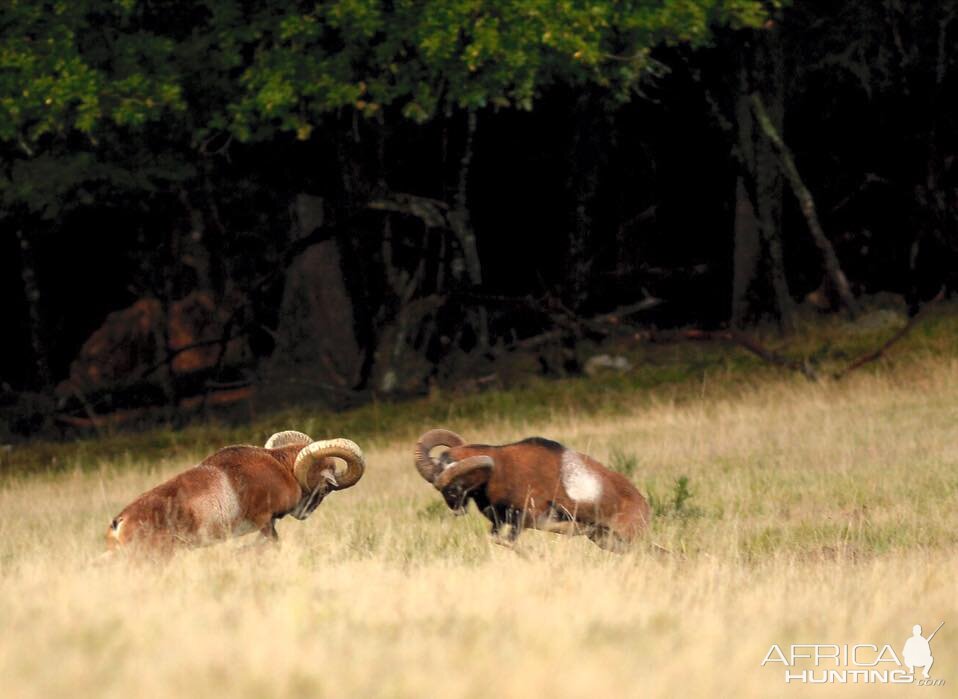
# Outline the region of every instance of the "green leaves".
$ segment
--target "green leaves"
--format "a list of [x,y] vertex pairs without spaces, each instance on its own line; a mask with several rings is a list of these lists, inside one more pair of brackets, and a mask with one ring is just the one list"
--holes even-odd
[[[244,72],[234,111],[241,136],[248,136],[250,121],[273,120],[281,130],[295,128],[297,121],[283,112],[295,112],[316,123],[323,114],[351,106],[369,117],[384,106],[397,106],[405,118],[424,122],[439,112],[488,107],[530,109],[543,89],[557,82],[576,84],[594,83],[628,99],[650,66],[649,51],[658,43],[707,43],[714,23],[758,27],[767,17],[762,3],[749,0],[718,2],[705,0],[560,2],[548,0],[448,0],[441,2],[398,0],[390,6],[369,0],[343,0],[323,4],[305,15],[296,6],[268,21],[253,62]],[[357,95],[356,85],[366,88]]]
[[423,122],[441,111],[489,107],[531,109],[542,90],[553,83],[596,84],[628,98],[642,79],[651,49],[659,43],[707,43],[714,24],[757,27],[768,18],[764,4],[755,0],[566,1],[538,0],[395,0],[339,0],[313,5],[292,2],[264,3],[211,0],[197,5],[192,32],[167,20],[148,5],[134,0],[88,0],[57,3],[51,12],[27,3],[14,3],[3,26],[0,53],[0,138],[30,148],[46,135],[92,134],[110,124],[139,127],[177,112],[198,111],[203,117],[195,128],[224,123],[238,138],[268,138],[275,130],[300,132],[329,113],[351,108],[371,117],[385,107],[397,107],[406,118]]
[[57,3],[51,11],[18,2],[6,11],[0,54],[0,140],[17,142],[21,150],[30,153],[45,136],[62,139],[75,132],[93,138],[96,130],[104,123],[137,126],[162,117],[168,110],[183,110],[182,89],[170,64],[176,47],[172,41],[143,32],[121,33],[123,7],[113,2]]
[[[764,3],[755,0],[429,0],[332,0],[320,3],[213,0],[163,7],[140,0],[63,0],[52,5],[10,0],[0,24],[0,145],[26,158],[96,146],[104,139],[121,142],[157,124],[170,139],[197,147],[212,136],[226,133],[240,140],[265,141],[285,132],[305,141],[327,116],[349,111],[377,119],[385,108],[413,122],[426,122],[438,114],[487,108],[531,110],[544,89],[554,84],[595,85],[617,100],[628,100],[655,64],[649,57],[653,47],[662,43],[708,43],[714,25],[759,27],[768,18]],[[35,193],[50,190],[39,185],[30,191],[11,189],[35,204]]]

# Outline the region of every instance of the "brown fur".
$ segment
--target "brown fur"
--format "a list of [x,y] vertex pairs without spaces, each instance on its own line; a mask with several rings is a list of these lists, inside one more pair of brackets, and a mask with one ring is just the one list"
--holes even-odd
[[521,513],[514,525],[513,539],[525,527],[570,534],[585,534],[598,543],[609,548],[619,549],[631,543],[646,530],[651,518],[648,502],[629,480],[586,455],[577,455],[603,485],[601,494],[596,503],[577,502],[568,496],[562,483],[561,473],[564,448],[557,444],[531,441],[502,446],[464,445],[449,449],[443,460],[458,462],[469,457],[488,456],[495,461],[494,467],[465,474],[460,478],[486,516],[493,521],[493,534],[497,533],[496,517],[506,510]]
[[[162,555],[184,546],[200,546],[258,529],[266,539],[276,540],[274,521],[289,513],[309,492],[304,490],[293,475],[293,463],[303,444],[273,449],[244,446],[225,447],[194,467],[181,473],[141,495],[120,512],[108,529],[106,537],[108,550],[135,548]],[[321,481],[320,470],[335,467],[331,458],[312,465],[307,476],[307,485],[314,489]],[[220,492],[225,481],[235,496],[236,508],[217,508],[225,496],[230,503],[229,492]]]

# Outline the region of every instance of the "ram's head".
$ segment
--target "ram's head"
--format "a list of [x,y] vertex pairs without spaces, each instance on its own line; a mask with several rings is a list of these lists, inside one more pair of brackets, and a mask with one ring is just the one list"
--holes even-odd
[[[427,432],[418,440],[414,453],[416,467],[421,476],[441,492],[447,505],[457,514],[464,514],[468,496],[472,491],[485,485],[494,469],[494,461],[490,456],[471,454],[463,439],[455,433],[445,429],[435,429]],[[449,449],[437,458],[432,456],[432,451],[442,445]]]
[[[278,449],[293,445],[302,445],[293,464],[293,474],[302,489],[303,496],[290,514],[297,519],[304,519],[309,516],[329,493],[351,487],[359,481],[365,471],[365,463],[362,451],[353,441],[342,438],[314,441],[306,434],[294,431],[286,431],[272,435],[264,447],[268,449]],[[336,459],[341,459],[345,464],[344,472],[338,473]]]

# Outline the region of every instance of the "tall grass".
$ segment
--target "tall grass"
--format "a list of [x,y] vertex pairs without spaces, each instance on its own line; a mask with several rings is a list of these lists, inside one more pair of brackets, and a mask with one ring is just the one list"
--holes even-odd
[[[958,361],[932,356],[893,370],[860,374],[841,384],[812,385],[788,378],[729,384],[688,399],[649,393],[606,410],[583,414],[567,409],[443,421],[473,440],[499,442],[537,433],[560,440],[626,472],[650,496],[657,515],[649,539],[673,551],[665,556],[643,547],[619,557],[585,541],[528,531],[520,539],[520,554],[489,543],[481,516],[451,517],[411,466],[409,430],[368,434],[368,473],[355,488],[330,496],[308,521],[281,521],[279,549],[243,550],[245,540],[178,555],[168,566],[90,566],[108,521],[132,497],[216,447],[198,440],[167,450],[149,442],[177,443],[177,434],[125,438],[127,447],[98,454],[93,443],[47,475],[7,477],[0,485],[0,693],[4,697],[271,696],[476,697],[888,695],[897,696],[920,688],[785,685],[781,668],[759,667],[771,643],[890,643],[899,652],[913,625],[947,623],[934,641],[934,675],[947,683],[922,692],[953,697],[958,679]],[[274,425],[327,433],[300,414],[298,423]]]

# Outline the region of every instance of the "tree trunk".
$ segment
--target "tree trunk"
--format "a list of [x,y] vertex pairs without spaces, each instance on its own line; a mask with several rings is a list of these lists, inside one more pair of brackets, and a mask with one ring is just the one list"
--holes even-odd
[[[757,127],[749,103],[749,95],[757,86],[774,98],[780,119],[782,111],[782,57],[775,38],[759,32],[755,49],[742,57],[739,72],[738,100],[736,104],[738,179],[736,184],[731,321],[734,326],[741,326],[752,309],[751,300],[757,292],[770,291],[770,301],[762,307],[773,310],[783,334],[793,329],[793,306],[785,273],[782,239],[782,183],[771,148]],[[760,276],[759,268],[766,270],[764,276]]]
[[600,128],[594,122],[591,108],[592,94],[587,91],[582,93],[576,103],[574,132],[570,153],[568,189],[574,208],[570,239],[567,248],[565,266],[568,285],[568,302],[573,309],[578,308],[587,300],[594,252],[594,221],[595,203],[599,173],[599,160],[605,144],[598,142],[599,134],[607,129],[607,124]]
[[742,327],[750,310],[749,291],[756,274],[760,259],[761,241],[759,226],[751,199],[748,194],[743,177],[737,177],[736,191],[736,201],[734,233],[733,270],[733,284],[731,314],[731,322],[734,327]]
[[785,272],[784,257],[781,229],[781,180],[775,174],[767,154],[760,152],[757,161],[757,191],[760,228],[768,261],[768,271],[781,331],[787,335],[794,329],[793,306]]
[[731,312],[731,324],[735,327],[742,327],[751,311],[750,291],[758,275],[761,262],[762,236],[752,197],[744,177],[750,176],[754,185],[755,171],[754,125],[747,99],[749,79],[747,66],[743,64],[739,71],[739,97],[736,103],[737,143],[740,171],[736,181]]
[[[448,216],[450,226],[460,245],[464,260],[467,279],[471,287],[480,287],[483,282],[482,269],[474,230],[472,226],[468,203],[468,185],[474,151],[474,139],[477,128],[477,113],[471,109],[467,115],[466,139],[460,163],[455,200]],[[481,350],[489,347],[488,321],[486,309],[480,306],[477,310],[477,340]]]
[[778,154],[782,169],[785,173],[807,222],[809,230],[817,247],[822,255],[825,271],[850,315],[854,318],[858,313],[858,305],[851,291],[849,283],[841,267],[833,247],[822,229],[817,216],[814,199],[802,180],[789,150],[782,139],[779,131],[765,108],[761,96],[756,93],[751,98],[755,115],[769,142]]
[[[358,383],[364,359],[355,331],[354,303],[346,284],[343,254],[337,241],[333,238],[308,247],[288,269],[282,298],[274,366],[294,372],[308,371],[311,376],[327,384],[349,390]],[[321,198],[300,193],[293,203],[294,225],[292,235],[294,240],[307,236],[324,223],[324,202]]]
[[[778,315],[780,331],[787,334],[794,329],[794,310],[785,272],[782,225],[783,182],[771,147],[758,131],[753,129],[753,138],[755,157],[757,212],[769,265],[768,270]],[[781,130],[784,118],[784,59],[780,40],[776,28],[761,32],[756,58],[757,82],[761,90],[771,98],[773,106],[771,117]]]
[[183,265],[193,270],[194,277],[193,284],[188,283],[179,292],[184,295],[196,290],[207,291],[212,290],[211,273],[211,257],[206,239],[206,227],[203,215],[200,209],[193,205],[190,194],[184,187],[179,190],[179,199],[188,220],[188,228],[182,236],[181,259]]
[[36,278],[36,269],[31,242],[28,236],[21,230],[17,230],[17,235],[21,256],[21,274],[27,306],[30,338],[30,346],[33,357],[34,384],[39,388],[44,388],[50,385],[51,379],[48,348],[46,344],[40,300],[40,293]]

